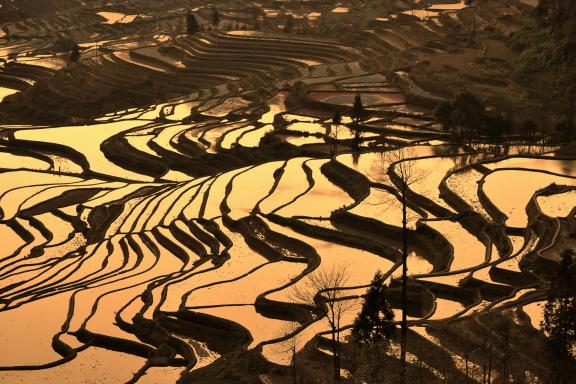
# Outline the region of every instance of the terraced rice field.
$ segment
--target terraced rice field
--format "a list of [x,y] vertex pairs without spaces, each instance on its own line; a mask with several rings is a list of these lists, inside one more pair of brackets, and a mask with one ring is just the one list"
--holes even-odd
[[[538,302],[547,294],[527,265],[557,258],[552,250],[560,241],[573,245],[574,239],[561,237],[575,217],[575,160],[555,157],[554,153],[535,146],[535,155],[502,155],[483,147],[451,143],[434,127],[431,109],[410,104],[407,89],[400,89],[392,62],[425,52],[424,41],[439,38],[465,22],[459,18],[462,3],[401,6],[373,15],[379,25],[338,39],[260,30],[251,24],[255,12],[259,27],[275,24],[280,2],[268,1],[249,11],[240,2],[223,11],[221,25],[189,36],[183,33],[184,1],[163,1],[138,11],[135,5],[100,6],[62,0],[62,11],[1,23],[0,51],[9,59],[0,68],[0,245],[0,383],[88,383],[105,382],[172,383],[219,369],[248,351],[269,366],[289,366],[291,357],[280,346],[290,324],[298,336],[297,353],[320,352],[319,341],[329,324],[293,303],[291,292],[317,270],[342,266],[350,276],[344,289],[357,300],[378,269],[388,277],[393,305],[399,319],[399,277],[401,262],[401,216],[399,167],[407,165],[421,176],[408,189],[410,303],[409,324],[424,343],[448,352],[450,368],[436,376],[456,383],[463,376],[462,351],[432,329],[453,320],[474,321],[490,329],[487,314],[524,312],[531,327],[539,322]],[[79,63],[50,67],[23,58],[42,60],[58,33],[71,32],[82,48]],[[306,15],[311,29],[323,19],[347,22],[362,11],[347,1],[322,7],[318,15],[310,13],[311,5],[294,6],[293,13]],[[355,94],[362,94],[368,115],[358,144],[349,128],[331,126],[332,111],[341,109],[346,125]],[[212,8],[192,1],[201,23],[210,18]],[[347,314],[340,325],[346,331],[358,311]],[[537,362],[528,358],[526,372],[538,372]],[[54,53],[50,60],[64,62],[65,54]],[[395,23],[400,14],[410,18],[404,24]],[[335,136],[337,156],[329,155]]]

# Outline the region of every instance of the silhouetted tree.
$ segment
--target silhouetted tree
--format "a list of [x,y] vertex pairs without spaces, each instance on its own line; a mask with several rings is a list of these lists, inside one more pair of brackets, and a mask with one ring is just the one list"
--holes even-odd
[[522,131],[527,135],[530,141],[530,142],[534,143],[536,140],[537,135],[539,130],[538,126],[534,121],[530,120],[527,120],[523,122],[522,127]]
[[220,22],[220,18],[218,10],[214,9],[212,16],[212,18],[211,22],[214,27],[217,28]]
[[279,348],[278,352],[282,353],[286,353],[290,354],[291,358],[292,368],[292,380],[293,384],[297,384],[297,375],[298,371],[297,354],[300,339],[299,341],[300,334],[297,332],[300,324],[296,322],[285,322],[281,329],[281,334],[278,336],[284,337],[288,335],[287,339],[277,344],[278,349]]
[[493,355],[493,348],[492,343],[489,343],[488,348],[488,359],[486,375],[486,379],[485,383],[491,383],[492,381],[492,375]]
[[344,266],[334,266],[330,269],[323,269],[314,272],[307,276],[305,284],[295,289],[292,293],[292,297],[293,301],[305,304],[318,309],[327,320],[331,330],[334,374],[334,381],[340,382],[340,363],[341,359],[340,348],[340,337],[341,321],[344,315],[355,307],[356,301],[350,298],[346,298],[342,289],[346,286],[348,279],[348,273]]
[[[437,122],[442,125],[443,129],[447,131],[458,128],[458,132],[461,138],[470,137],[481,130],[487,119],[485,112],[485,108],[481,101],[474,95],[466,90],[457,93],[451,101],[445,101],[439,104],[434,111],[434,115]],[[489,133],[490,127],[487,128],[487,133]]]
[[576,376],[576,289],[573,282],[576,277],[574,269],[574,252],[568,248],[561,255],[561,261],[559,271],[552,281],[549,298],[544,308],[544,318],[541,324],[541,328],[547,337],[554,359],[552,363],[552,382],[557,384],[570,382]]
[[501,138],[503,134],[508,133],[512,128],[511,122],[499,113],[491,116],[483,116],[483,133],[491,138],[496,140]]
[[570,141],[572,139],[575,130],[573,124],[567,120],[561,122],[556,125],[556,131],[560,133],[561,135],[562,140],[566,141]]
[[355,319],[353,324],[352,335],[357,342],[361,344],[374,344],[385,340],[389,340],[393,337],[395,329],[395,325],[393,324],[394,314],[387,296],[386,291],[385,279],[381,272],[377,270],[364,298],[361,311]]
[[186,16],[186,21],[187,33],[188,35],[192,35],[200,31],[200,26],[194,14],[192,14],[189,10]]
[[164,107],[160,108],[158,119],[160,121],[165,121],[166,119],[166,115]]
[[332,117],[332,123],[333,125],[338,126],[342,123],[342,116],[340,112],[339,111],[335,111]]
[[443,130],[448,131],[452,130],[453,128],[452,114],[453,110],[451,103],[448,101],[444,101],[438,105],[434,111],[434,115],[436,122],[442,125]]
[[408,249],[409,239],[408,216],[408,194],[411,186],[426,177],[425,173],[416,167],[414,162],[409,159],[416,156],[411,149],[404,148],[399,150],[387,152],[385,155],[387,161],[390,165],[387,172],[391,175],[395,175],[396,180],[394,182],[399,193],[399,197],[402,208],[402,271],[401,294],[402,317],[401,322],[401,338],[400,342],[401,350],[401,361],[402,365],[401,376],[401,382],[405,384],[407,369],[406,355],[407,349],[407,336],[408,332],[407,317],[407,291],[408,269]]
[[464,90],[457,94],[452,102],[452,110],[453,120],[456,121],[460,129],[460,134],[463,138],[466,134],[470,138],[475,133],[479,131],[482,125],[484,118],[485,108],[481,101],[474,95],[466,90]]
[[74,43],[70,49],[69,60],[70,63],[74,63],[78,61],[79,60],[81,56],[80,52],[80,48],[78,44]]
[[360,94],[356,94],[354,100],[352,112],[352,117],[351,115],[353,122],[354,122],[358,124],[364,119],[364,108],[361,95]]
[[361,132],[360,131],[360,123],[364,120],[365,116],[365,112],[363,104],[361,95],[356,93],[354,100],[351,117],[352,119],[352,128],[354,135],[354,145],[356,150],[360,149],[359,148]]

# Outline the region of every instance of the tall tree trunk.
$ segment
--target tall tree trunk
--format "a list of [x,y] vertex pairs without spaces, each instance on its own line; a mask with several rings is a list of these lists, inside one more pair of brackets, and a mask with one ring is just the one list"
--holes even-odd
[[334,383],[336,383],[339,381],[337,365],[336,352],[335,333],[335,326],[332,326],[332,347],[333,357]]
[[489,384],[491,383],[492,365],[492,346],[490,343],[489,350],[489,357],[488,368],[488,372],[487,383]]
[[293,384],[297,384],[297,374],[296,349],[296,345],[295,340],[292,346],[292,350],[293,366]]
[[406,384],[406,359],[407,337],[407,258],[408,254],[407,239],[407,220],[406,187],[406,180],[402,180],[403,183],[402,188],[402,253],[402,288],[401,297],[402,303],[401,338],[401,383]]
[[338,382],[340,378],[341,367],[340,340],[340,334],[339,336],[340,330],[340,319],[339,315],[337,320],[336,341],[336,352],[337,350],[336,361],[337,365],[335,366],[337,367],[336,374],[338,378]]

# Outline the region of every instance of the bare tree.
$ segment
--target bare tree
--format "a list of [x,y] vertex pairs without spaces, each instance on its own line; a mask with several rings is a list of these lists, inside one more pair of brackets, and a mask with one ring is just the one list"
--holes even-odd
[[344,266],[333,266],[329,268],[322,268],[312,273],[306,277],[304,284],[300,284],[295,287],[292,292],[292,300],[316,308],[319,317],[326,317],[331,332],[334,374],[334,382],[340,382],[340,332],[343,316],[357,306],[356,298],[348,297],[343,289],[345,288],[348,280],[348,272]]
[[402,367],[401,382],[404,383],[406,376],[406,361],[407,339],[407,281],[408,267],[407,263],[408,253],[408,227],[407,204],[407,196],[410,186],[421,180],[425,176],[415,166],[413,161],[409,161],[405,150],[396,151],[390,152],[394,166],[390,168],[388,172],[393,172],[398,177],[400,185],[396,185],[399,189],[402,207],[402,285],[401,296],[402,308],[401,331],[401,359]]
[[298,331],[300,324],[296,322],[286,321],[281,328],[281,333],[280,337],[286,338],[277,344],[278,352],[284,354],[289,354],[291,358],[292,372],[292,380],[293,384],[297,384],[297,375],[298,371],[297,358],[297,353],[299,346],[300,341],[299,338],[300,334]]
[[[378,173],[372,174],[372,178],[381,181],[390,191],[394,193],[394,197],[380,202],[391,206],[398,203],[401,205],[402,213],[402,270],[401,293],[402,318],[401,321],[401,361],[402,365],[401,382],[405,384],[407,367],[406,360],[407,334],[407,283],[408,267],[407,263],[408,255],[409,237],[410,231],[408,225],[410,221],[414,219],[409,217],[408,206],[408,195],[410,191],[410,187],[427,177],[427,173],[423,170],[418,168],[412,159],[417,156],[412,148],[406,147],[383,153],[382,160]],[[388,176],[392,182],[391,184],[388,180]]]

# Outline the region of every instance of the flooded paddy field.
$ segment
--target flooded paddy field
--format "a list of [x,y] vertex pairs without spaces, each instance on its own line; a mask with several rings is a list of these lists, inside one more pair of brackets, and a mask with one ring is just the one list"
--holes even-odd
[[[364,294],[377,270],[385,277],[396,322],[401,318],[401,294],[403,201],[406,205],[410,335],[436,352],[424,357],[409,351],[426,365],[431,382],[463,383],[462,349],[442,327],[453,322],[493,329],[497,315],[523,319],[523,331],[538,329],[547,289],[536,268],[560,262],[557,249],[576,246],[574,232],[576,197],[576,160],[554,152],[565,143],[496,144],[485,136],[468,141],[436,124],[433,105],[439,99],[402,76],[402,65],[448,49],[442,39],[468,26],[469,8],[461,1],[391,1],[384,8],[370,1],[314,2],[257,1],[251,6],[232,0],[225,6],[198,1],[165,0],[158,2],[90,2],[55,0],[54,11],[43,14],[29,4],[0,4],[0,347],[0,383],[287,383],[288,367],[296,359],[312,363],[306,374],[320,378],[329,364],[329,320],[315,308],[327,292],[311,292],[319,301],[310,306],[297,301],[295,293],[308,289],[314,273],[342,268],[349,277],[336,290],[350,308],[339,324],[344,345]],[[478,23],[510,28],[510,23],[481,10]],[[516,2],[494,1],[512,13],[522,8]],[[437,356],[446,357],[448,371],[437,375]],[[528,361],[524,377],[539,375],[539,366]],[[189,31],[189,15],[194,15],[199,30]],[[294,340],[293,351],[286,351],[285,340]],[[362,102],[361,117],[353,105]]]

